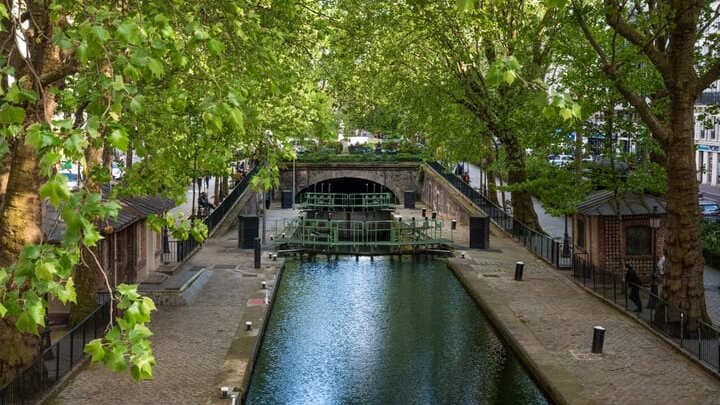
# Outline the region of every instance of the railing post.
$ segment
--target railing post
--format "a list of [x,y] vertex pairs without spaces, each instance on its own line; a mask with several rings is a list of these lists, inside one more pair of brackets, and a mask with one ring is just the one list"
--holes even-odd
[[60,342],[59,341],[56,345],[57,349],[56,350],[56,368],[55,379],[56,383],[59,379],[60,369],[61,346]]
[[70,367],[71,369],[73,365],[74,347],[74,332],[73,330],[70,334]]
[[682,311],[680,314],[680,338],[681,346],[683,346],[684,342],[684,314]]
[[698,358],[702,360],[701,352],[702,348],[702,334],[701,332],[702,328],[702,324],[699,320],[698,323],[698,329],[697,327],[698,335]]
[[[628,284],[627,279],[624,284],[624,290],[625,304],[625,308],[627,311],[629,307],[628,296]],[[682,313],[681,316],[682,318]]]

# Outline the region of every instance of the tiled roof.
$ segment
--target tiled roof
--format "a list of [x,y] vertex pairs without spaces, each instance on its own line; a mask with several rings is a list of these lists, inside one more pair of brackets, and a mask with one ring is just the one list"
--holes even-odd
[[[113,228],[113,233],[119,232],[132,224],[141,220],[152,214],[161,214],[171,208],[175,207],[174,200],[159,196],[145,196],[143,197],[126,197],[118,200],[121,207],[118,213],[117,218],[108,220],[108,224]],[[61,220],[56,222],[59,217],[58,212],[49,202],[43,201],[43,231],[45,235],[45,240],[50,242],[59,241],[64,231],[64,225]],[[107,196],[107,189],[103,188],[103,194]]]
[[618,209],[620,214],[624,216],[632,215],[665,214],[665,200],[661,197],[645,193],[626,193],[616,198],[612,191],[602,190],[590,194],[583,202],[578,205],[578,213],[591,216],[614,216],[619,214],[615,211]]

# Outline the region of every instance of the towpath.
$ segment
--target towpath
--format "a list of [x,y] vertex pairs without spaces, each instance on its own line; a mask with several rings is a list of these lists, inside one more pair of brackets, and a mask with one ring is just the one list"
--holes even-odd
[[154,380],[135,383],[128,375],[119,375],[111,372],[99,365],[88,365],[77,374],[51,399],[50,404],[128,404],[132,405],[151,404],[203,404],[216,395],[215,378],[222,369],[225,356],[249,307],[253,305],[251,297],[257,294],[261,281],[266,280],[271,285],[277,274],[277,262],[263,262],[263,269],[254,270],[252,251],[237,250],[237,237],[234,230],[226,234],[209,240],[202,247],[178,272],[191,271],[195,267],[203,267],[212,274],[192,304],[183,306],[159,306],[149,326],[155,334],[152,339],[154,352],[158,363],[154,370]]
[[[571,403],[646,404],[720,404],[720,379],[693,362],[632,318],[591,295],[573,282],[567,275],[549,266],[495,228],[490,239],[491,250],[465,250],[465,258],[450,259],[450,264],[466,286],[510,339],[519,345],[520,355],[529,362],[530,368],[541,373],[541,378],[551,382],[551,389]],[[593,329],[597,324],[606,328],[604,355],[594,355],[590,353]],[[524,280],[519,282],[513,279],[516,260],[525,262]],[[466,227],[460,227],[458,235],[467,235]]]

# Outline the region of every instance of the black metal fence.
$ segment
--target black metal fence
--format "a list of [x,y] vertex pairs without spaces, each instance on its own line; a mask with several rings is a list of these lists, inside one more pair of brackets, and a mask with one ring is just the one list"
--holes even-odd
[[[252,177],[257,173],[258,167],[256,166],[249,172],[243,178],[209,215],[203,219],[210,234],[230,210],[248,186]],[[169,240],[167,233],[163,233],[163,253],[162,262],[166,264],[182,262],[200,243],[191,237],[185,240]]]
[[[693,319],[688,316],[687,312],[660,298],[657,288],[648,288],[632,284],[626,285],[623,274],[600,269],[578,256],[574,259],[572,275],[576,282],[602,296],[608,300],[628,311],[635,311],[638,318],[689,352],[707,366],[720,372],[720,329],[713,326],[699,319]],[[637,288],[637,294],[633,294],[633,287]],[[640,309],[635,301],[640,303]]]
[[562,242],[544,233],[536,231],[525,224],[517,220],[509,213],[492,202],[457,176],[437,162],[428,162],[429,166],[442,176],[460,192],[464,195],[489,216],[494,223],[521,243],[529,250],[557,268],[568,268],[572,265],[570,245],[567,250],[562,249]]
[[103,336],[109,323],[110,302],[103,302],[94,312],[68,332],[63,337],[46,349],[42,353],[30,366],[25,369],[11,382],[0,390],[0,405],[22,404],[36,402],[42,395],[46,393],[77,365],[86,355],[83,350],[85,345],[91,340]]

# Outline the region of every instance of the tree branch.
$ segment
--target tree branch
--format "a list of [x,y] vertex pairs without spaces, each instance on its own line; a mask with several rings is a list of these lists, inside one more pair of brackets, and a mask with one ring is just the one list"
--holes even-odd
[[600,58],[605,73],[612,81],[617,89],[625,98],[637,111],[643,121],[649,128],[655,137],[662,143],[666,142],[668,135],[665,128],[658,118],[652,111],[650,107],[642,97],[628,88],[617,75],[617,71],[615,66],[609,62],[606,54],[596,39],[592,34],[576,2],[574,0],[573,8],[577,17],[581,30],[588,41]]
[[670,77],[671,73],[666,55],[659,51],[654,45],[654,38],[647,38],[631,26],[627,21],[622,18],[618,9],[618,5],[612,0],[605,0],[605,8],[606,22],[617,32],[631,43],[641,48],[643,52],[657,68],[666,80]]
[[710,67],[707,71],[700,76],[697,82],[696,87],[696,97],[698,96],[716,80],[720,77],[720,59],[717,59]]

